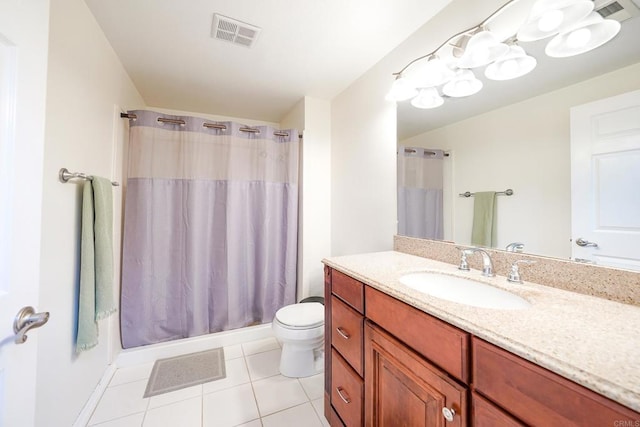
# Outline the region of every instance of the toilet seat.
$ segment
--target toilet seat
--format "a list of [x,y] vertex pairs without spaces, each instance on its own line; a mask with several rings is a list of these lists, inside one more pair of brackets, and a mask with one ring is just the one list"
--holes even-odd
[[278,310],[275,315],[275,318],[283,327],[291,329],[311,329],[324,325],[324,307],[322,304],[315,302],[310,303],[296,304],[286,306]]

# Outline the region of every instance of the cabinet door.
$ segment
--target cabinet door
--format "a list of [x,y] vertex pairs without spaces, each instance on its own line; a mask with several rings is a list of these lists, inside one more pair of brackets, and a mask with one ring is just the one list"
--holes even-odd
[[[378,327],[367,321],[365,328],[365,426],[405,426],[410,427],[431,426],[467,426],[467,390],[418,355]],[[446,407],[454,412],[453,420],[447,423],[441,411]]]

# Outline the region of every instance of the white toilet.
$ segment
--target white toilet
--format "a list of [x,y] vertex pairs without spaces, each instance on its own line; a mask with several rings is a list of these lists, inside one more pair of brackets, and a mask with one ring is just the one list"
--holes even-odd
[[280,371],[283,376],[290,377],[306,377],[322,372],[324,363],[324,305],[318,302],[310,302],[288,305],[278,310],[272,323],[272,328],[275,336],[283,345],[280,363]]

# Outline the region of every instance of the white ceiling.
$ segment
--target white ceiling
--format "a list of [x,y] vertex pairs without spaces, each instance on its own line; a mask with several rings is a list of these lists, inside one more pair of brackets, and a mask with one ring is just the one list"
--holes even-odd
[[[442,8],[448,0],[190,0],[85,0],[148,106],[277,122],[303,97],[308,96],[330,100],[341,92]],[[250,49],[210,38],[214,12],[263,28],[254,46]]]

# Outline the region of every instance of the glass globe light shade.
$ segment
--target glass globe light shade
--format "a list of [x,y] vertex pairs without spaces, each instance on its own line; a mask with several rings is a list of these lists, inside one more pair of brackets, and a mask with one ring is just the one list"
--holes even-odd
[[494,33],[485,30],[473,35],[467,44],[463,54],[458,61],[457,66],[460,68],[473,68],[486,65],[504,55],[508,50],[508,46],[498,40]]
[[417,95],[418,92],[412,81],[405,77],[400,76],[394,81],[390,90],[386,95],[385,99],[389,101],[400,102],[412,98]]
[[436,89],[432,87],[420,90],[419,94],[414,98],[412,99],[411,103],[414,107],[423,109],[427,109],[436,108],[444,104],[444,99],[441,97]]
[[553,35],[564,32],[585,18],[593,11],[594,7],[593,1],[585,0],[538,0],[533,6],[529,16],[525,23],[519,30],[517,34],[517,39],[524,42],[540,40]]
[[405,76],[412,81],[416,88],[425,88],[438,86],[450,80],[455,75],[454,71],[450,69],[442,59],[433,56],[432,58],[418,62],[408,69]]
[[527,55],[523,48],[516,45],[509,46],[509,52],[501,58],[488,66],[485,70],[485,75],[488,79],[495,80],[507,80],[516,78],[524,75],[532,71],[537,66],[537,61],[534,57]]
[[609,19],[605,19],[596,12],[592,12],[588,17],[565,32],[557,35],[548,43],[545,49],[545,53],[551,57],[568,57],[578,55],[600,47],[615,37],[621,29],[621,24],[617,21]]
[[473,95],[482,89],[483,85],[482,81],[477,79],[471,70],[465,70],[459,70],[453,79],[443,86],[442,90],[445,95],[452,97],[463,97]]

